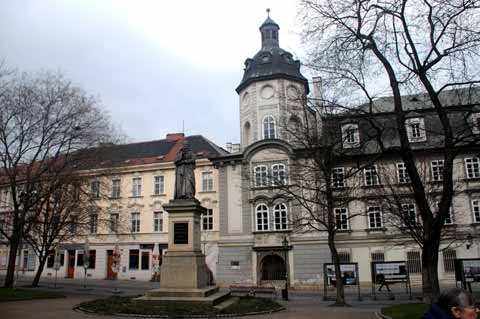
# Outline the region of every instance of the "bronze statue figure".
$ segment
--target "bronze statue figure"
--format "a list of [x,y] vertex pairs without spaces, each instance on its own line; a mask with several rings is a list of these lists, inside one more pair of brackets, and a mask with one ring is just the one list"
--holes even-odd
[[185,140],[181,150],[177,154],[175,160],[176,171],[175,172],[175,186],[174,199],[193,199],[195,195],[195,177],[194,173],[195,165],[195,160],[194,156],[189,148],[187,141]]

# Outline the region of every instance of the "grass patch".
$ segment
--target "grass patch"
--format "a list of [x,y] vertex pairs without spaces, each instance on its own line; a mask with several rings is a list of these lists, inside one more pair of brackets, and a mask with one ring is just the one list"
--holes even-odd
[[0,302],[14,301],[25,300],[39,299],[54,298],[60,298],[64,297],[63,295],[56,293],[45,291],[25,289],[0,288]]
[[164,315],[173,317],[178,316],[203,315],[214,316],[218,314],[243,314],[262,311],[268,311],[280,308],[279,304],[272,300],[264,298],[246,297],[240,297],[238,301],[221,311],[208,304],[202,303],[166,302],[153,302],[134,300],[130,297],[121,297],[116,296],[105,299],[100,299],[83,303],[79,306],[85,310],[97,313],[111,315],[116,313],[127,314],[158,315]]
[[421,304],[406,304],[394,305],[382,308],[382,313],[394,319],[401,319],[420,318],[426,312],[430,305],[419,303]]

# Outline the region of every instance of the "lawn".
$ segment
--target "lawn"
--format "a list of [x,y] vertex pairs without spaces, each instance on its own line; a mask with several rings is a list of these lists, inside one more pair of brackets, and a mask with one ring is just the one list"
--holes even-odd
[[184,316],[195,315],[207,315],[213,317],[218,314],[244,314],[254,312],[270,311],[280,309],[281,305],[270,299],[250,297],[241,297],[234,303],[225,309],[219,310],[211,305],[203,303],[162,302],[153,302],[134,300],[130,297],[120,297],[116,296],[105,299],[100,299],[80,304],[80,309],[102,314],[113,314],[117,313],[128,314],[157,315],[175,316],[176,315]]
[[12,301],[25,300],[37,299],[54,298],[59,298],[64,297],[63,295],[46,291],[33,290],[27,289],[18,289],[4,288],[0,288],[0,302]]
[[425,304],[415,304],[404,304],[388,306],[382,309],[382,313],[394,319],[402,319],[421,318],[424,312],[428,309],[429,305]]

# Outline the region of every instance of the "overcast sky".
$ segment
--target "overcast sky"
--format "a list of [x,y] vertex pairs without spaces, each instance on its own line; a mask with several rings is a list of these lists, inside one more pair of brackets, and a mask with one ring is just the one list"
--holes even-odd
[[296,21],[297,1],[251,0],[234,1],[218,0],[187,1],[91,0],[39,1],[2,0],[0,14],[0,57],[11,67],[29,71],[44,69],[61,71],[76,84],[88,92],[99,96],[115,123],[119,125],[132,141],[140,141],[164,138],[165,134],[182,131],[183,120],[186,134],[202,134],[222,147],[227,142],[239,142],[239,130],[238,97],[235,90],[243,74],[243,63],[247,57],[252,57],[260,48],[260,34],[258,28],[266,18],[265,8],[271,8],[271,16],[280,26],[280,45],[295,55],[300,55],[299,26]]

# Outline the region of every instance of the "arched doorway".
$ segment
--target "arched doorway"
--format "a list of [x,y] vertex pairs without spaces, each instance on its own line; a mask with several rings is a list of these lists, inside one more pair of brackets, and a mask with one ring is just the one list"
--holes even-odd
[[261,281],[283,280],[285,279],[286,269],[284,259],[279,256],[275,254],[265,256],[262,260],[261,265]]

